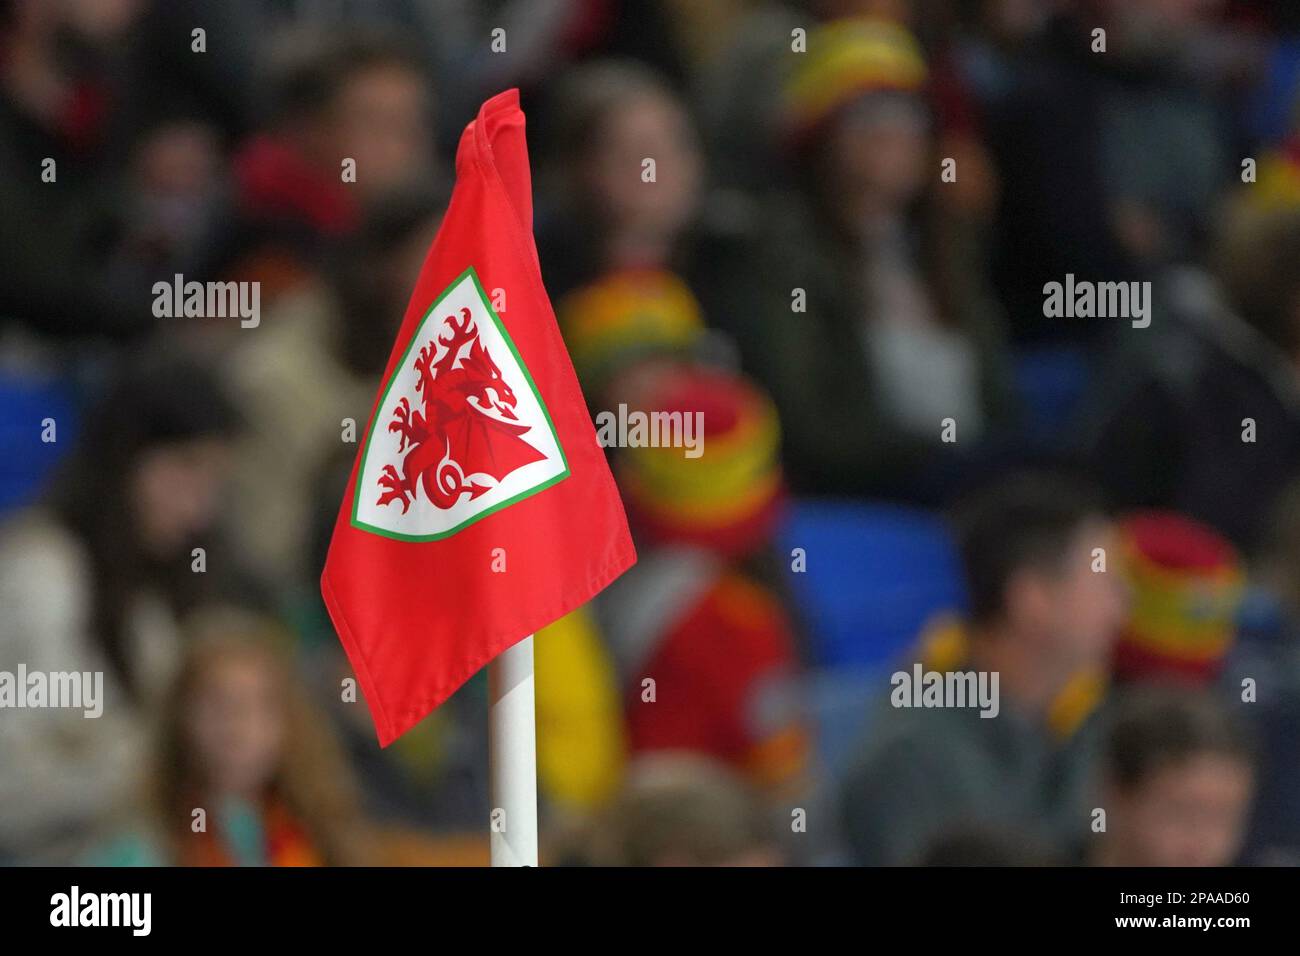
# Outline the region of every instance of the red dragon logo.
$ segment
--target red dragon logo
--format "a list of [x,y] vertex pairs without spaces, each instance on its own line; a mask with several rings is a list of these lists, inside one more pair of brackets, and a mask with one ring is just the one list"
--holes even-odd
[[[515,470],[546,457],[521,437],[532,427],[519,421],[515,412],[516,398],[479,336],[469,308],[463,308],[459,319],[448,315],[434,339],[421,348],[413,368],[420,374],[415,386],[422,399],[422,410],[413,410],[406,396],[402,396],[387,430],[400,436],[398,453],[406,452],[400,471],[389,463],[376,481],[383,490],[377,503],[383,506],[399,500],[405,515],[421,486],[429,500],[439,509],[451,509],[467,492],[473,500],[490,489]],[[446,349],[435,362],[439,344]]]

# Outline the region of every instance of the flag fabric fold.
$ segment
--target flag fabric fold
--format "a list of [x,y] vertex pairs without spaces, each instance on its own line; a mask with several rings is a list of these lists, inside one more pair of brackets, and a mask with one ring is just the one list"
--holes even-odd
[[461,136],[456,159],[456,183],[446,215],[424,263],[385,373],[338,515],[321,581],[324,600],[372,714],[381,746],[386,746],[433,710],[492,658],[590,599],[636,561],[624,512],[544,289],[532,232],[531,182],[523,115],[515,89],[489,99]]

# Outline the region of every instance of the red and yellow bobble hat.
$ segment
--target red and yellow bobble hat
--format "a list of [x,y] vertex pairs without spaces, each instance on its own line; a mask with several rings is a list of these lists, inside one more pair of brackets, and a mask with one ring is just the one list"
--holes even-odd
[[741,376],[718,369],[698,366],[674,365],[659,369],[641,393],[635,411],[679,413],[684,417],[702,413],[702,454],[688,458],[683,447],[630,447],[620,451],[615,469],[633,525],[653,542],[688,544],[707,548],[731,558],[750,554],[771,537],[785,497],[779,459],[779,426],[775,407],[764,393]]
[[1116,647],[1115,674],[1121,681],[1166,676],[1204,683],[1216,677],[1235,636],[1234,620],[1244,586],[1244,576],[1238,555],[1232,545],[1210,527],[1172,512],[1150,511],[1133,514],[1121,523],[1122,571],[1130,587],[1132,599],[1129,619]]
[[922,49],[909,30],[893,21],[871,18],[850,18],[830,22],[812,31],[807,40],[807,52],[794,55],[795,65],[784,84],[782,108],[784,132],[792,144],[798,146],[807,142],[832,117],[851,102],[866,94],[886,91],[916,93],[921,91],[927,79],[927,69]]
[[557,306],[557,318],[574,366],[587,393],[598,395],[619,370],[646,357],[687,353],[700,339],[705,327],[699,302],[687,286],[675,273],[654,269],[631,269],[615,271],[565,296]]

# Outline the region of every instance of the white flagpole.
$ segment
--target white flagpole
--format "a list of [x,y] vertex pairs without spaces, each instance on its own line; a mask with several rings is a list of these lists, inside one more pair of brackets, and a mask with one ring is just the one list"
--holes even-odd
[[530,635],[503,652],[489,664],[489,683],[490,789],[492,806],[490,852],[492,866],[537,866],[537,803],[533,639]]

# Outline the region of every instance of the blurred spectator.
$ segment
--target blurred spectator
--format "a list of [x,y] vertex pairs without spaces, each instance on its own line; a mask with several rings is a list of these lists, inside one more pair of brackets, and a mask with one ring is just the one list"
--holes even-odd
[[143,303],[150,301],[154,282],[203,269],[220,229],[219,220],[226,211],[229,199],[224,167],[215,129],[185,114],[163,118],[154,126],[141,132],[130,155],[119,201],[125,215],[111,255],[109,279],[116,293],[126,302]]
[[[327,274],[311,279],[267,309],[259,328],[234,331],[223,367],[249,425],[244,442],[239,445],[231,517],[236,539],[250,564],[281,586],[315,589],[320,566],[306,547],[315,504],[310,493],[325,470],[350,470],[358,442],[363,440],[376,390],[421,265],[446,207],[446,195],[434,186],[422,185],[397,190],[373,202],[356,232],[340,241]],[[337,495],[328,504],[337,508]]]
[[591,840],[590,862],[607,866],[779,866],[783,858],[773,826],[767,820],[756,797],[738,777],[720,765],[700,756],[667,753],[641,759],[629,772],[628,783],[602,820]]
[[[296,3],[279,0],[169,0],[149,3],[141,17],[133,50],[134,79],[141,85],[134,93],[135,105],[147,121],[156,112],[183,110],[204,118],[231,136],[248,135],[271,98],[258,68],[271,40],[303,29],[338,34],[399,34],[409,38],[413,51],[424,62],[440,66],[446,62],[449,43],[465,42],[464,28],[467,17],[462,0],[335,0],[329,3]],[[203,28],[203,55],[195,55],[195,27]],[[161,74],[169,79],[165,87],[149,81]]]
[[104,865],[295,866],[355,864],[365,859],[365,832],[358,814],[352,778],[322,720],[309,705],[299,682],[276,649],[277,634],[266,623],[215,613],[200,624],[160,713],[157,764],[147,782],[153,796],[149,813],[136,832],[102,848],[95,859]]
[[1252,566],[1253,600],[1264,605],[1263,626],[1257,634],[1248,629],[1232,665],[1232,692],[1245,694],[1248,687],[1254,691],[1251,713],[1259,744],[1258,789],[1246,854],[1249,862],[1268,865],[1295,865],[1300,863],[1300,561],[1300,481],[1295,481],[1279,499],[1262,547]]
[[103,716],[88,720],[77,710],[13,710],[0,723],[0,783],[5,811],[0,817],[0,854],[40,861],[75,846],[113,806],[136,775],[145,732],[142,716],[170,680],[179,650],[178,617],[210,579],[209,573],[195,573],[193,546],[205,546],[204,562],[220,553],[207,536],[215,523],[227,470],[236,413],[209,372],[191,362],[151,358],[128,365],[86,422],[80,447],[66,462],[62,478],[45,501],[10,515],[0,530],[0,602],[6,609],[0,624],[0,666],[11,673],[19,664],[38,672],[89,671],[103,674]]
[[1088,854],[1095,864],[1122,866],[1228,866],[1236,861],[1243,837],[1255,781],[1250,746],[1232,714],[1205,693],[1166,688],[1141,690],[1118,706],[1108,736],[1104,769],[1105,788],[1099,806],[1106,810],[1105,828]]
[[808,29],[807,17],[787,3],[770,0],[755,0],[746,4],[746,14],[716,31],[711,41],[723,45],[703,73],[700,84],[702,129],[707,139],[711,167],[721,188],[735,190],[740,200],[778,184],[780,167],[772,126],[775,109],[780,100],[782,72],[771,67],[794,52],[790,49],[795,28]]
[[[538,244],[548,291],[556,299],[608,272],[626,269],[681,269],[685,263],[683,242],[698,211],[703,175],[703,159],[699,140],[683,104],[661,78],[640,64],[616,61],[587,64],[572,71],[555,97],[565,105],[555,132],[555,153],[551,165],[552,207],[539,211]],[[654,178],[648,181],[645,161],[654,161]]]
[[612,656],[598,628],[597,618],[587,605],[539,631],[534,642],[536,681],[537,754],[539,795],[558,814],[576,816],[606,805],[622,784],[627,747],[622,694]]
[[1295,560],[1300,551],[1300,476],[1296,477],[1279,497],[1273,513],[1267,523],[1268,530],[1256,554],[1252,577],[1255,582],[1268,589],[1277,602],[1280,613],[1294,625],[1300,625],[1300,563]]
[[319,35],[304,31],[286,37],[277,53],[272,110],[266,129],[243,144],[233,159],[237,224],[227,240],[226,271],[262,281],[264,304],[320,267],[333,243],[359,225],[364,204],[399,187],[434,183],[441,171],[434,158],[429,78],[421,61],[400,38],[362,31]]
[[994,431],[1009,411],[996,306],[970,271],[973,264],[954,257],[935,230],[937,203],[925,203],[932,162],[932,121],[924,95],[927,67],[914,38],[902,26],[877,20],[848,20],[822,26],[809,37],[809,52],[794,59],[783,94],[782,121],[798,193],[774,198],[758,237],[712,259],[719,278],[707,286],[706,312],[739,339],[746,364],[771,391],[782,416],[792,486],[803,493],[912,495],[916,480],[939,452],[945,419],[956,421],[960,442],[972,444]]
[[1167,507],[1209,524],[1249,551],[1257,543],[1278,494],[1300,469],[1300,275],[1293,266],[1300,258],[1300,211],[1245,216],[1232,225],[1223,244],[1220,271],[1228,302],[1222,304],[1209,287],[1196,287],[1196,311],[1186,311],[1149,335],[1134,333],[1099,392],[1103,407],[1085,438],[1092,463],[1116,507]]
[[[1003,188],[995,276],[1018,338],[1082,338],[1106,328],[1104,321],[1044,318],[1042,286],[1070,274],[1087,281],[1126,281],[1148,278],[1157,266],[1192,259],[1210,221],[1215,195],[1237,164],[1229,158],[1228,124],[1219,71],[1204,59],[1213,46],[1212,3],[1131,4],[1125,0],[1103,0],[1086,4],[1064,4],[1033,42],[1022,44],[1012,60],[1009,88],[988,108],[988,131]],[[1105,52],[1095,50],[1097,28],[1105,31]]]
[[965,660],[947,669],[999,675],[999,711],[987,719],[976,706],[883,707],[844,786],[846,833],[856,861],[867,864],[911,863],[932,839],[956,827],[1005,825],[1022,828],[1026,838],[1060,843],[1085,828],[1087,790],[1094,722],[1070,725],[1065,739],[1051,727],[1052,706],[1080,675],[1104,669],[1122,618],[1124,600],[1112,574],[1094,572],[1094,549],[1114,550],[1113,530],[1086,487],[1041,474],[1025,474],[1000,481],[971,500],[958,519],[958,539],[970,597],[970,623]]
[[782,486],[776,455],[778,425],[769,401],[748,382],[727,373],[700,368],[663,366],[652,372],[629,397],[630,408],[687,417],[699,414],[703,423],[702,454],[692,458],[682,446],[621,448],[615,470],[638,544],[639,563],[612,586],[598,604],[604,631],[620,670],[631,751],[690,750],[723,760],[761,786],[788,791],[801,785],[808,761],[808,740],[795,691],[797,660],[792,626],[764,561],[780,511]]
[[[126,105],[135,128],[150,128],[166,117],[183,114],[220,132],[223,138],[246,135],[252,127],[262,102],[257,63],[265,42],[274,33],[267,15],[275,0],[157,0],[144,2],[131,45],[128,67],[129,85]],[[197,52],[195,30],[201,29],[202,52]],[[166,83],[157,82],[160,76],[166,77]]]
[[10,0],[0,6],[0,205],[6,212],[0,219],[0,318],[19,320],[40,333],[128,335],[148,328],[148,312],[115,293],[107,275],[109,252],[118,217],[112,189],[124,146],[118,123],[121,103],[114,70],[122,42],[142,4],[137,0]]

